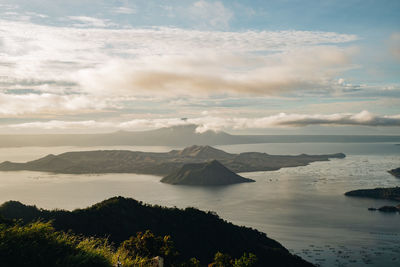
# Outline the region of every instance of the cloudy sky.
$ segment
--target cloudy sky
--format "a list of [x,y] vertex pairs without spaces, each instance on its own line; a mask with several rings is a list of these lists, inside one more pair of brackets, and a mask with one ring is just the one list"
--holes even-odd
[[107,132],[119,130],[142,130],[193,123],[199,124],[198,132],[210,129],[241,133],[302,134],[306,133],[359,134],[400,134],[400,0],[345,0],[197,1],[69,0],[0,0],[0,133]]

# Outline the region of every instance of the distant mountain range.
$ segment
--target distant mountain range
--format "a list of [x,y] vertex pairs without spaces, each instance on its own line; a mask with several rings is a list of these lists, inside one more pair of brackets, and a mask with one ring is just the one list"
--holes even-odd
[[63,153],[59,155],[48,155],[42,158],[24,163],[15,163],[6,161],[0,164],[0,171],[15,171],[20,170],[39,171],[59,173],[73,173],[77,174],[86,173],[137,173],[161,175],[168,175],[180,169],[184,165],[190,163],[203,163],[208,161],[217,160],[229,169],[234,172],[268,171],[275,170],[285,167],[289,167],[304,166],[312,162],[319,161],[326,161],[332,158],[343,158],[346,156],[342,153],[323,155],[309,155],[303,154],[295,156],[275,155],[270,155],[265,153],[253,152],[249,152],[237,154],[231,154],[221,150],[208,146],[200,146],[194,145],[181,150],[173,150],[169,152],[161,153],[120,150],[112,150],[69,152]]
[[0,135],[0,147],[50,146],[108,146],[127,145],[150,146],[188,146],[193,144],[204,145],[221,145],[240,144],[263,143],[286,143],[309,142],[354,142],[358,143],[367,142],[400,142],[400,136],[373,136],[367,135],[363,136],[343,135],[233,135],[223,132],[208,131],[201,133],[196,132],[197,125],[185,125],[154,130],[137,132],[121,131],[103,134],[63,134],[11,135]]

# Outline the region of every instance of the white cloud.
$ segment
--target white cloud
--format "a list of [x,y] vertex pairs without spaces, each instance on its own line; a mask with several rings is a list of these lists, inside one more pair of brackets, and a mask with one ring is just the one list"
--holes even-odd
[[6,125],[5,128],[26,129],[94,129],[107,128],[111,130],[121,129],[128,130],[134,130],[154,129],[182,125],[189,125],[193,124],[198,125],[197,132],[204,132],[208,130],[212,130],[217,131],[227,129],[261,129],[279,127],[300,127],[312,125],[335,126],[343,126],[400,127],[400,114],[396,115],[375,115],[367,111],[363,111],[359,113],[314,114],[288,114],[284,113],[258,118],[228,117],[215,117],[207,116],[196,118],[189,118],[184,120],[180,118],[142,119],[136,119],[123,122],[100,122],[92,120],[86,121],[63,121],[55,120],[44,122],[34,122]]
[[43,94],[19,94],[17,95],[0,93],[0,115],[12,116],[28,114],[50,114],[54,115],[59,114],[72,113],[77,112],[82,113],[89,112],[93,110],[99,110],[112,107],[112,104],[100,99],[95,98],[82,95],[67,95]]
[[14,10],[19,8],[19,7],[18,5],[10,4],[0,4],[0,8],[6,10]]
[[290,114],[282,113],[275,115],[261,118],[251,119],[233,119],[232,127],[236,129],[253,128],[263,128],[281,126],[298,127],[312,125],[350,125],[354,126],[358,125],[367,126],[400,126],[400,114],[391,116],[385,115],[383,116],[375,115],[367,111],[363,111],[359,113],[339,113],[324,115],[326,114]]
[[223,3],[219,1],[212,2],[210,1],[201,0],[194,3],[189,9],[190,15],[192,20],[196,20],[199,25],[197,26],[206,26],[210,25],[214,28],[221,29],[225,29],[229,27],[229,23],[231,19],[232,19],[234,15],[233,11],[223,5]]
[[103,28],[111,25],[109,21],[110,20],[106,20],[93,17],[83,16],[70,16],[67,18],[74,21],[78,21],[79,23],[72,24],[74,25],[72,26],[79,27],[98,27]]
[[136,9],[131,8],[127,7],[116,7],[112,9],[113,14],[114,13],[121,14],[134,14],[136,13]]

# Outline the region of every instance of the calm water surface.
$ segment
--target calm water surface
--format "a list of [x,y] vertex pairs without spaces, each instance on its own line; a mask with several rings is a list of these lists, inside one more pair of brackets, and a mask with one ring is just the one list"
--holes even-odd
[[[0,203],[11,199],[45,208],[56,208],[73,209],[87,206],[116,195],[131,197],[148,203],[182,207],[192,206],[205,210],[214,210],[223,218],[238,224],[253,227],[267,233],[269,237],[276,239],[293,252],[314,263],[324,266],[400,266],[400,215],[368,211],[367,207],[377,207],[397,204],[396,202],[345,197],[343,193],[352,189],[396,186],[400,186],[400,180],[388,174],[387,170],[400,166],[400,146],[386,143],[374,144],[303,144],[267,144],[220,146],[219,148],[229,152],[261,151],[271,154],[298,154],[302,153],[317,154],[344,152],[348,156],[344,159],[337,159],[327,162],[315,162],[308,166],[282,169],[278,171],[245,173],[240,174],[258,182],[252,183],[220,187],[196,187],[167,185],[159,182],[160,177],[148,175],[126,174],[80,175],[53,174],[27,171],[15,172],[0,172]],[[26,148],[0,149],[0,161],[9,160],[22,162],[44,156],[50,153],[56,154],[74,150],[123,149],[147,151],[169,151],[172,147],[96,147],[86,148],[78,147]]]

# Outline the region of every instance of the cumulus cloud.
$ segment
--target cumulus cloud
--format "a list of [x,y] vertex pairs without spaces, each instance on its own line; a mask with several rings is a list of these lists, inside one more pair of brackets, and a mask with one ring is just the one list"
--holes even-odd
[[200,133],[210,130],[217,131],[228,129],[261,129],[279,127],[302,127],[311,125],[336,126],[343,126],[400,127],[400,114],[396,115],[375,115],[367,111],[363,111],[359,113],[316,114],[288,114],[284,113],[258,118],[228,117],[215,117],[209,116],[184,119],[178,118],[146,119],[137,119],[121,122],[100,122],[92,120],[86,121],[63,121],[55,120],[44,122],[33,122],[8,125],[5,127],[19,129],[24,128],[33,129],[37,128],[42,129],[97,129],[101,128],[116,129],[133,130],[154,129],[182,125],[198,125],[196,131]]

